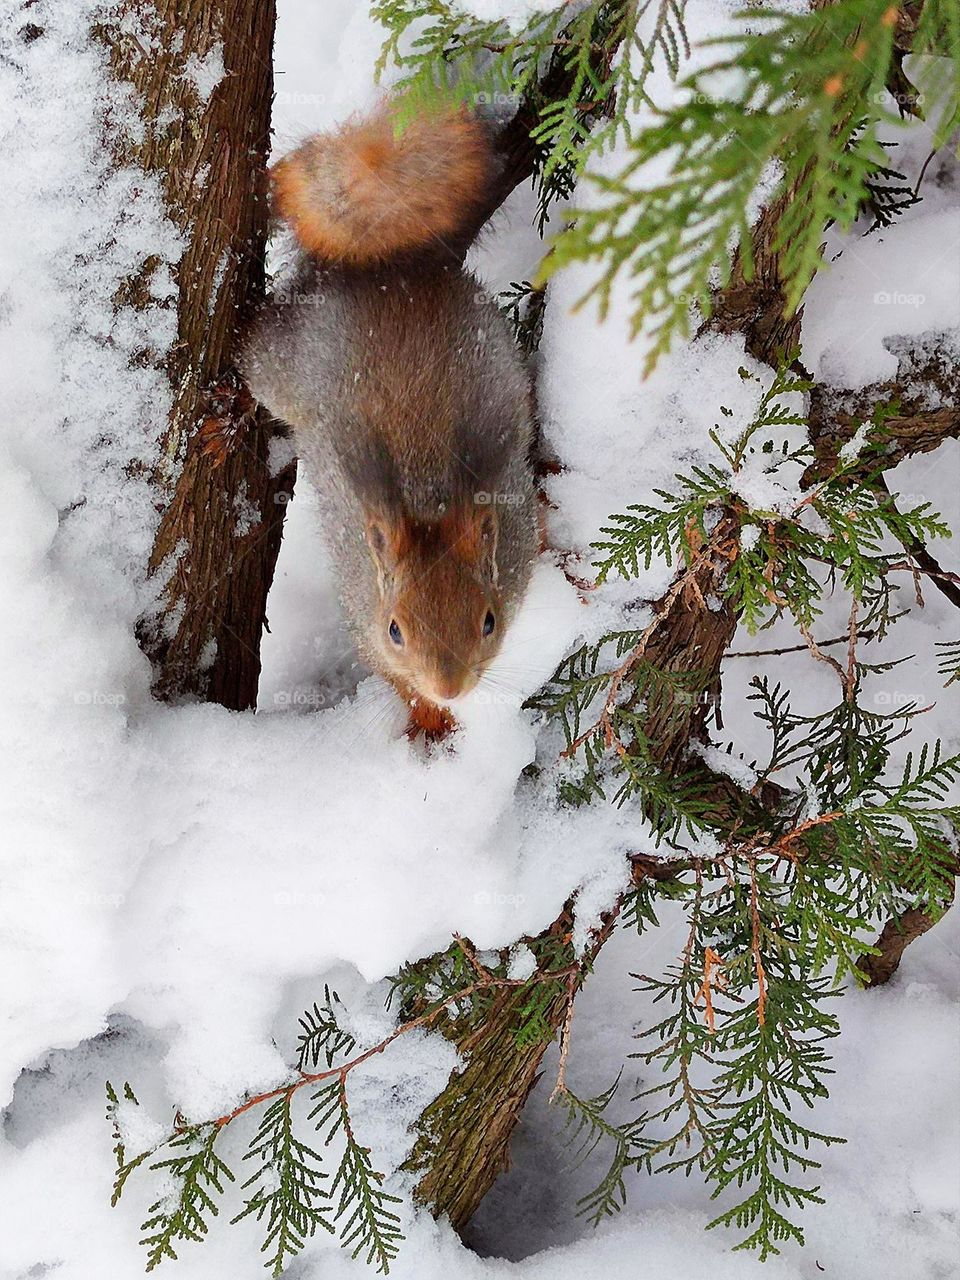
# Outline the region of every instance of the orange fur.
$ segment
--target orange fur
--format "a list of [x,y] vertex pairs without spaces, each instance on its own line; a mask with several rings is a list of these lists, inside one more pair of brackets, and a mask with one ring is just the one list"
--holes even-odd
[[403,685],[396,685],[401,696],[408,703],[409,717],[406,733],[409,738],[414,739],[422,733],[428,740],[435,741],[443,739],[456,728],[456,722],[449,711],[407,691]]
[[370,119],[349,123],[333,134],[314,136],[272,168],[274,202],[305,250],[322,260],[356,266],[373,265],[435,244],[440,248],[466,234],[472,235],[492,170],[491,148],[484,127],[463,111],[413,122],[397,138],[392,113],[386,108]]

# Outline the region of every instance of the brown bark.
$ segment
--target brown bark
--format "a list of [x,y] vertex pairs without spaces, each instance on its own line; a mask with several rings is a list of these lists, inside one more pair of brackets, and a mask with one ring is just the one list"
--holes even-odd
[[907,456],[933,451],[946,439],[960,436],[960,366],[947,354],[952,348],[945,333],[940,341],[932,344],[927,334],[922,342],[903,341],[897,350],[898,366],[896,378],[852,391],[817,384],[811,393],[810,431],[817,458],[804,475],[804,484],[813,484],[835,467],[840,448],[864,421],[869,421],[877,408],[894,407],[896,411],[882,419],[885,447],[885,466],[894,467]]
[[[265,163],[269,145],[275,0],[129,0],[123,10],[127,23],[105,25],[99,33],[110,49],[115,75],[133,85],[146,123],[142,141],[124,146],[119,155],[161,178],[168,212],[187,244],[178,268],[178,339],[166,362],[174,401],[159,447],[155,479],[162,514],[149,566],[158,586],[159,605],[140,627],[141,642],[154,663],[156,695],[164,698],[199,697],[239,709],[255,705],[266,599],[280,542],[285,502],[292,490],[294,466],[272,467],[269,452],[275,429],[261,412],[244,412],[243,396],[234,396],[233,360],[241,328],[265,292],[263,257],[267,226]],[[221,454],[205,453],[199,429],[208,416],[212,389],[220,387]],[[141,279],[128,282],[126,300],[135,303],[157,263],[146,262]],[[225,73],[217,82],[218,59]]]
[[[515,1028],[521,1023],[523,1006],[530,996],[523,988],[506,989],[479,1031],[462,1030],[452,1018],[439,1028],[454,1041],[466,1061],[463,1070],[454,1072],[445,1090],[423,1111],[418,1124],[418,1136],[406,1169],[422,1174],[416,1196],[437,1215],[446,1214],[455,1228],[462,1230],[509,1161],[509,1142],[530,1092],[537,1081],[547,1041],[522,1047],[516,1044]],[[565,992],[559,990],[543,1013],[548,1026],[555,1029],[561,1024],[566,1006]],[[566,911],[550,929],[560,934],[570,923]]]
[[714,298],[713,312],[705,327],[723,333],[742,332],[747,351],[757,359],[775,367],[790,358],[799,345],[803,308],[789,312],[786,305],[786,295],[780,269],[780,256],[774,247],[780,219],[792,193],[786,192],[764,209],[755,226],[753,234],[753,274],[750,280],[745,279],[743,257],[738,251],[734,260],[730,281]]
[[929,911],[919,907],[909,909],[888,921],[874,944],[880,954],[862,956],[858,962],[858,967],[869,980],[871,988],[887,983],[897,971],[906,947],[933,927],[941,917],[932,915]]

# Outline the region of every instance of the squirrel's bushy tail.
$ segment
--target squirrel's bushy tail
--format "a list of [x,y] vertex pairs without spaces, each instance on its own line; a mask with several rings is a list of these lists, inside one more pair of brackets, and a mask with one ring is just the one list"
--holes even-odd
[[305,250],[325,262],[365,267],[426,253],[460,257],[480,226],[494,165],[489,136],[483,125],[463,111],[416,120],[396,136],[393,111],[383,106],[372,117],[348,123],[333,133],[314,136],[274,166],[272,176],[275,204]]

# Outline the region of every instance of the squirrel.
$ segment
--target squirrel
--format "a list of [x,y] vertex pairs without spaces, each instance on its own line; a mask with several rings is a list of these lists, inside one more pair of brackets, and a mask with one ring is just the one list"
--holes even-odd
[[293,230],[301,252],[292,287],[262,310],[245,345],[240,367],[253,397],[291,428],[298,456],[319,496],[322,524],[337,576],[342,604],[362,655],[393,685],[411,709],[411,729],[439,735],[453,724],[448,706],[475,687],[495,655],[525,593],[539,545],[536,490],[531,459],[534,431],[530,381],[506,321],[462,262],[486,217],[489,191],[497,171],[490,131],[465,110],[422,119],[396,133],[394,103],[368,117],[311,138],[272,167],[274,207]]

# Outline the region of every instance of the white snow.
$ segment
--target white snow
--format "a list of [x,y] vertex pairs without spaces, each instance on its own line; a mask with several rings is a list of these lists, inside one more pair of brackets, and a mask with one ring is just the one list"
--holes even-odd
[[[547,555],[488,687],[464,703],[460,733],[431,752],[407,742],[394,695],[358,664],[339,615],[309,487],[298,479],[270,604],[259,714],[154,704],[133,626],[152,596],[143,574],[157,517],[146,481],[170,397],[160,362],[176,337],[171,276],[182,248],[153,182],[140,172],[114,171],[97,122],[106,105],[116,128],[139,131],[134,102],[112,82],[87,30],[101,3],[2,0],[0,283],[3,415],[0,451],[1,714],[0,962],[5,994],[0,1103],[10,1102],[0,1143],[0,1278],[52,1273],[74,1280],[128,1277],[143,1271],[138,1227],[158,1184],[136,1174],[118,1209],[109,1208],[113,1140],[103,1116],[103,1080],[133,1082],[143,1105],[120,1110],[128,1144],[150,1143],[174,1110],[200,1120],[288,1077],[299,1013],[332,984],[362,1045],[389,1033],[383,977],[463,933],[482,951],[539,931],[576,894],[575,942],[581,947],[626,880],[625,852],[645,848],[649,830],[630,808],[559,809],[549,780],[521,777],[550,739],[519,705],[579,639],[646,620],[671,571],[657,563],[635,583],[610,583],[585,603]],[[816,1280],[819,1264],[844,1280],[922,1280],[955,1269],[958,1213],[957,919],[951,917],[907,953],[902,974],[887,991],[846,996],[830,1123],[852,1140],[828,1153],[822,1178],[828,1205],[807,1215],[809,1245],[765,1266],[772,1280]],[[538,376],[545,431],[566,469],[550,481],[552,545],[584,556],[611,512],[674,486],[674,475],[717,455],[707,431],[751,418],[768,377],[731,337],[681,345],[644,381],[645,334],[629,342],[627,284],[619,283],[604,327],[591,307],[571,311],[591,280],[579,267],[551,282]],[[573,1171],[546,1103],[551,1064],[515,1143],[515,1169],[492,1194],[471,1231],[479,1258],[446,1225],[403,1209],[407,1241],[392,1274],[424,1280],[569,1280],[584,1274],[745,1280],[757,1265],[703,1226],[715,1209],[696,1179],[631,1177],[629,1208],[596,1234],[570,1213],[592,1170]],[[884,340],[957,324],[958,229],[946,169],[923,204],[888,234],[849,241],[806,302],[803,357],[820,375],[860,384],[890,373]],[[278,150],[376,100],[371,74],[381,36],[360,3],[280,0],[276,134]],[[570,1083],[584,1094],[608,1086],[634,1048],[632,1030],[654,1016],[628,973],[662,970],[680,946],[681,915],[668,911],[660,932],[613,938],[576,1008]],[[351,1076],[356,1121],[379,1166],[392,1174],[410,1149],[409,1127],[456,1063],[445,1039],[418,1030]],[[954,621],[931,589],[926,610],[900,624],[906,647],[922,656],[872,685],[879,705],[942,698],[931,645]],[[538,255],[529,192],[518,192],[472,259],[490,291],[534,274]],[[185,1279],[263,1275],[254,1224],[230,1228],[223,1213],[202,1248],[187,1247],[171,1272]],[[959,520],[955,447],[902,467],[896,479]],[[835,696],[833,673],[804,654],[769,660],[810,710]],[[740,750],[759,750],[745,698],[755,662],[727,662],[727,729]],[[296,1268],[303,1280],[368,1274],[324,1237]],[[146,311],[113,313],[115,291],[150,255],[158,259]],[[730,6],[690,0],[690,28],[702,36],[729,23]],[[523,18],[531,3],[469,0],[472,12]],[[759,510],[779,509],[765,491],[754,468],[740,490]],[[927,716],[926,733],[958,740],[948,706]],[[870,301],[879,289],[925,295],[918,307]],[[708,756],[747,786],[751,772],[716,746]],[[213,62],[197,70],[198,92],[211,92],[225,70]],[[529,974],[534,955],[516,946],[510,973]],[[629,1062],[619,1104],[627,1115],[637,1064]],[[27,17],[45,33],[28,44],[16,36]],[[238,1164],[245,1134],[229,1134],[225,1152]],[[241,500],[237,520],[247,530],[257,514]],[[276,443],[275,467],[289,460],[289,443]],[[927,279],[931,243],[944,253]],[[922,163],[922,141],[911,141],[908,159]],[[774,628],[770,648],[796,638]]]

